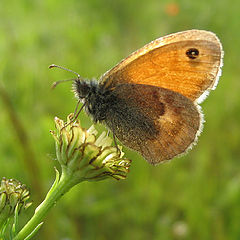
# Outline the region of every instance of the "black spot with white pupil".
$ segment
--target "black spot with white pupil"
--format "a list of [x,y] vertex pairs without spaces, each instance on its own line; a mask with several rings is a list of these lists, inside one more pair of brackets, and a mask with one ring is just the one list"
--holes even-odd
[[196,59],[199,55],[199,50],[195,48],[191,48],[186,51],[186,55],[191,59]]

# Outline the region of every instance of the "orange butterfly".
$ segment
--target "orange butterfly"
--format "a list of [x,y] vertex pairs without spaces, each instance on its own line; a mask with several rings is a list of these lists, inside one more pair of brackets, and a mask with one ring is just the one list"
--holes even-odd
[[[101,77],[99,82],[92,80],[88,81],[84,80],[80,77],[74,80],[73,86],[76,96],[80,102],[83,102],[83,106],[88,114],[93,118],[94,122],[104,122],[117,138],[125,145],[130,148],[139,152],[146,160],[152,164],[157,164],[165,160],[169,160],[178,155],[184,153],[194,145],[201,131],[203,122],[203,118],[200,107],[198,103],[202,102],[209,92],[216,87],[221,71],[223,55],[222,46],[219,40],[214,33],[201,30],[190,30],[169,35],[155,40],[133,53],[107,72]],[[50,67],[56,67],[55,64]]]

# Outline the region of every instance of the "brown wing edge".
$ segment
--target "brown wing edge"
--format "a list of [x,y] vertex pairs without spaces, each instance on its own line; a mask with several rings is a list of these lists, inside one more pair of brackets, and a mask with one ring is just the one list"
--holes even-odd
[[211,90],[215,90],[218,84],[220,78],[222,74],[223,61],[224,53],[222,45],[219,39],[216,35],[217,34],[215,34],[211,32],[215,37],[218,43],[219,43],[221,56],[220,59],[219,67],[218,68],[218,72],[215,78],[215,80],[211,86],[209,86],[209,88],[204,91],[203,94],[194,101],[195,103],[200,104],[207,98]]

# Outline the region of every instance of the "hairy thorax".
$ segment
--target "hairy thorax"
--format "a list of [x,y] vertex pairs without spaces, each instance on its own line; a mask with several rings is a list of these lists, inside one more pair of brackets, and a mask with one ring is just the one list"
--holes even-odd
[[94,80],[87,81],[77,80],[76,80],[73,85],[73,90],[77,99],[81,101],[85,105],[85,109],[86,113],[90,115],[93,119],[94,122],[100,122],[105,120],[107,111],[109,110],[109,104],[113,104],[114,102],[114,98],[111,92],[106,90]]

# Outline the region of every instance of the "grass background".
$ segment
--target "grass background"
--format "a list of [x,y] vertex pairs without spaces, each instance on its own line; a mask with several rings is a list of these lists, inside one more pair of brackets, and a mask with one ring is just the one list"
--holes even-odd
[[[29,218],[46,193],[54,179],[54,166],[58,164],[55,160],[54,142],[48,131],[54,128],[53,116],[64,118],[73,111],[76,103],[69,84],[60,86],[54,91],[50,90],[51,82],[72,77],[69,73],[59,70],[49,70],[48,65],[54,63],[68,67],[78,72],[83,76],[90,78],[99,76],[133,51],[154,39],[170,33],[194,28],[210,30],[216,33],[222,41],[225,53],[223,73],[217,88],[202,105],[206,122],[198,144],[188,155],[156,167],[150,166],[138,155],[131,151],[126,151],[127,156],[133,160],[130,173],[127,180],[118,182],[113,180],[94,183],[84,183],[77,186],[62,199],[51,212],[41,230],[35,239],[137,239],[171,240],[186,239],[221,240],[240,239],[240,94],[240,70],[239,66],[240,44],[239,18],[240,14],[240,2],[236,0],[169,1],[150,0],[146,1],[132,0],[71,0],[67,1],[47,0],[1,0],[0,5],[0,169],[0,177],[15,178],[29,185],[35,205],[23,215],[21,225]],[[91,120],[84,113],[80,116],[83,126],[91,126]]]

